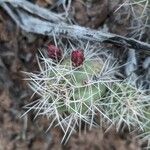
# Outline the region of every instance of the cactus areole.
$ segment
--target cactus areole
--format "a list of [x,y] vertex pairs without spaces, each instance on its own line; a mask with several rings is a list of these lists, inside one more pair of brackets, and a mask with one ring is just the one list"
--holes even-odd
[[85,59],[83,50],[81,49],[77,50],[74,50],[71,54],[71,58],[72,64],[74,67],[78,67],[82,65]]
[[48,47],[47,51],[48,53],[48,57],[56,61],[60,61],[62,58],[62,52],[59,48],[54,45],[49,44]]

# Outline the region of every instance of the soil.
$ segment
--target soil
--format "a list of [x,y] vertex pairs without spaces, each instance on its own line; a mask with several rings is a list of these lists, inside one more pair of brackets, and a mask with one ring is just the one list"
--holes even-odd
[[[0,6],[0,150],[68,150],[134,150],[138,150],[142,149],[140,143],[133,138],[135,137],[128,134],[123,137],[119,134],[118,134],[113,130],[105,133],[99,129],[94,129],[84,134],[84,130],[81,134],[74,134],[70,139],[66,145],[61,144],[61,140],[63,135],[62,131],[58,128],[53,128],[46,132],[50,121],[45,118],[38,118],[34,119],[34,112],[31,112],[26,115],[22,117],[21,116],[25,111],[23,107],[30,102],[37,98],[36,94],[32,99],[32,92],[27,83],[24,79],[23,71],[33,72],[38,70],[38,67],[36,59],[36,54],[38,53],[38,49],[43,47],[48,43],[50,39],[46,37],[40,35],[36,35],[24,32],[18,27]],[[114,10],[118,3],[118,1],[112,2],[112,0],[96,0],[91,3],[87,1],[87,5],[83,4],[83,2],[78,0],[74,0],[72,6],[74,11],[70,14],[74,16],[74,21],[78,24],[88,27],[97,29],[106,21],[109,26],[111,26],[110,22],[115,19],[115,15],[111,16],[111,12]],[[128,31],[126,30],[129,24],[126,20],[128,20],[130,14],[126,13],[124,18],[123,22],[117,31],[116,30],[117,22],[116,25],[111,27],[110,31],[123,35],[126,35]],[[34,2],[43,7],[51,7],[54,5],[54,1],[50,0],[38,0]]]

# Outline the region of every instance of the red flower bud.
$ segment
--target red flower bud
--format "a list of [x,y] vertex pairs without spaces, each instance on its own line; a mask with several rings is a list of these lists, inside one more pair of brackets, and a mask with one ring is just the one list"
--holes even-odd
[[71,57],[72,65],[75,67],[77,67],[83,64],[84,59],[85,61],[84,54],[83,50],[79,49],[80,50],[76,50],[71,53]]
[[48,45],[48,51],[47,49],[49,58],[53,59],[54,60],[60,61],[62,58],[62,52],[59,48],[54,45]]

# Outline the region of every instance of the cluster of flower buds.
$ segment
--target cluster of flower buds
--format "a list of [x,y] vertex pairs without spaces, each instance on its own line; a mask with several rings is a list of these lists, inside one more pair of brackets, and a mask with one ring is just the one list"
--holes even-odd
[[[73,51],[72,50],[71,56],[72,66],[74,67],[78,67],[82,65],[85,59],[84,55],[84,51],[82,49],[78,49]],[[47,50],[49,58],[50,58],[56,61],[60,61],[62,59],[63,53],[62,55],[62,50],[57,47],[54,45],[48,45],[48,50]]]
[[80,49],[72,51],[71,56],[72,65],[75,67],[78,67],[83,64],[84,60],[85,60],[84,55],[84,54],[83,50]]
[[49,43],[47,51],[48,53],[48,57],[54,60],[59,61],[62,59],[62,53],[61,49],[60,49],[54,45],[50,45]]

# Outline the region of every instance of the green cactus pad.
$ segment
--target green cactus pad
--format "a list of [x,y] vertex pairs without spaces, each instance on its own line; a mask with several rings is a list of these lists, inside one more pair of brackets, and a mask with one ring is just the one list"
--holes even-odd
[[103,85],[99,83],[96,84],[92,84],[92,85],[79,88],[75,89],[74,94],[73,92],[73,96],[70,100],[70,109],[67,110],[70,112],[76,112],[80,111],[81,114],[83,114],[89,109],[91,109],[88,107],[93,105],[91,104],[98,100],[100,100],[105,93],[106,91],[106,87]]
[[[78,68],[73,68],[69,59],[64,59],[66,60],[61,63],[62,67],[71,69],[70,74],[67,74],[67,72],[62,73],[60,74],[65,74],[67,75],[63,78],[66,78],[74,87],[73,88],[72,96],[70,98],[69,105],[66,107],[68,108],[67,111],[71,113],[74,112],[79,112],[83,114],[85,112],[89,109],[89,106],[91,106],[91,103],[97,100],[101,99],[101,97],[105,94],[106,90],[106,88],[102,83],[98,83],[93,81],[93,77],[97,75],[101,70],[102,64],[99,62],[95,60],[87,61],[85,61],[83,65]],[[64,79],[61,82],[61,84],[66,84],[67,81]],[[59,108],[62,110],[67,108],[64,107],[64,106]]]

